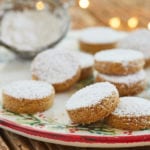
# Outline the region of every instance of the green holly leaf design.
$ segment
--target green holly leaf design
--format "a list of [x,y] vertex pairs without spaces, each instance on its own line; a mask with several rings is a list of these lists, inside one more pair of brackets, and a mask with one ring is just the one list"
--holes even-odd
[[110,135],[115,135],[116,133],[116,129],[114,129],[108,126],[103,123],[99,122],[100,123],[95,123],[88,125],[67,125],[66,128],[70,129],[70,128],[75,130],[78,131],[84,131],[95,134]]

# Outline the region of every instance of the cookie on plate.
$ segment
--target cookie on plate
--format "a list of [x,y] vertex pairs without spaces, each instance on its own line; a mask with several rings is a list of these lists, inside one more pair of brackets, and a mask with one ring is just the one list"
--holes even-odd
[[150,101],[143,98],[135,97],[121,97],[120,100],[118,107],[115,109],[107,119],[107,123],[111,126],[115,128],[129,130],[136,130],[149,129],[150,127]]
[[33,61],[31,66],[32,78],[35,80],[40,80],[45,81],[53,85],[55,89],[56,92],[59,92],[67,90],[71,87],[79,80],[81,71],[79,63],[73,55],[66,51],[55,49],[50,49],[48,50],[43,52],[37,55]]
[[89,54],[82,52],[76,51],[74,51],[72,52],[79,62],[81,69],[80,81],[81,80],[83,80],[91,76],[93,76],[93,71],[94,59],[92,55],[90,54]]
[[150,41],[149,43],[150,35],[150,31],[146,29],[138,29],[134,31],[132,31],[132,32],[128,34],[129,35],[119,41],[117,45],[117,47],[121,48],[125,48],[134,49],[143,53],[144,54],[145,62],[146,60],[146,65],[144,66],[148,67],[146,66],[150,66]]
[[100,73],[97,72],[96,78],[96,82],[102,82],[106,81],[111,83],[115,85],[117,88],[119,92],[120,96],[135,95],[140,93],[145,89],[146,85],[146,75],[144,70],[142,70],[138,72],[137,73],[124,76],[120,76],[108,75]]
[[119,95],[117,90],[115,86],[107,82],[102,82],[104,83],[96,83],[88,86],[78,91],[74,94],[71,97],[67,102],[66,105],[66,109],[70,118],[72,121],[72,122],[80,124],[89,124],[103,119],[109,115],[115,109],[119,102]]
[[3,88],[2,96],[3,98],[3,107],[9,111],[16,113],[25,113],[30,114],[47,110],[52,104],[54,99],[55,92],[53,86],[47,83],[42,81],[24,80],[16,81],[9,84]]
[[110,28],[106,27],[88,27],[90,28],[83,29],[79,38],[79,45],[80,49],[86,52],[93,53],[95,53],[101,50],[108,49],[110,49],[116,47],[116,43],[125,36],[127,35],[123,32],[116,31]]
[[144,56],[142,53],[134,50],[126,49],[113,49],[111,50],[107,50],[99,52],[95,54],[95,69],[101,73],[111,75],[125,75],[132,74],[141,70],[142,69],[143,69],[145,63]]

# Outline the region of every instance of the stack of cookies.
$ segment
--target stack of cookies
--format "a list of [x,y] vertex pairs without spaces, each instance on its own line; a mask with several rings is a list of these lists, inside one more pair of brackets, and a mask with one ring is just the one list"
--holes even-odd
[[112,50],[107,50],[96,53],[94,57],[95,61],[95,65],[94,66],[97,72],[96,77],[96,81],[99,82],[107,81],[115,85],[117,88],[119,92],[120,96],[122,96],[133,95],[138,94],[143,91],[146,85],[146,77],[145,73],[143,69],[145,63],[143,54],[140,52],[128,49],[110,49]]

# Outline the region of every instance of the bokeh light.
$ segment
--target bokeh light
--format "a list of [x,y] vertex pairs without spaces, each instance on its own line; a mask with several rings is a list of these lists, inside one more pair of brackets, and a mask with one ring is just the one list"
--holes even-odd
[[45,7],[44,3],[42,1],[38,1],[36,4],[36,9],[39,10],[43,10]]
[[90,4],[89,0],[79,0],[79,6],[84,9],[88,8]]
[[109,20],[109,25],[113,28],[119,28],[121,24],[120,18],[118,17],[114,17]]
[[137,27],[139,22],[138,19],[139,18],[134,17],[130,17],[132,18],[129,18],[128,22],[128,26],[131,28],[136,28]]
[[150,31],[150,21],[147,26],[147,27]]

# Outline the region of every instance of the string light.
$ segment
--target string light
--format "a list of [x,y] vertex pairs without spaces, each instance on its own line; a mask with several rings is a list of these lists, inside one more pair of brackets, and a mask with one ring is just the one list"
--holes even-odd
[[38,1],[36,4],[36,9],[39,10],[43,10],[45,7],[44,3],[42,1]]
[[133,17],[129,18],[128,22],[128,26],[131,28],[136,28],[137,27],[139,22],[137,18],[136,17]]
[[109,25],[113,28],[119,28],[121,24],[120,18],[118,17],[114,17],[109,20]]
[[150,21],[147,26],[147,27],[150,31]]
[[90,4],[89,0],[79,0],[79,6],[84,9],[88,8]]

